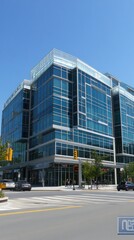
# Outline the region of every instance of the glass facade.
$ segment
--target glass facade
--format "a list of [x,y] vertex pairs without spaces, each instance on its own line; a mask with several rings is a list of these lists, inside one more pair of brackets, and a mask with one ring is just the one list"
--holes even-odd
[[27,143],[29,128],[29,114],[30,94],[30,90],[24,87],[18,92],[18,94],[14,96],[11,100],[10,104],[6,105],[3,111],[2,118],[2,126],[1,131],[2,139],[4,143],[8,142],[11,143],[12,147],[14,150],[14,164],[25,162],[27,161]]
[[78,159],[92,161],[92,153],[94,150],[101,156],[104,166],[107,170],[101,180],[103,183],[107,178],[107,183],[115,183],[115,178],[114,171],[117,166],[116,160],[118,164],[133,161],[134,149],[134,137],[133,133],[134,127],[134,118],[133,89],[126,85],[121,84],[118,80],[109,75],[103,75],[80,60],[70,55],[54,49],[38,64],[31,71],[32,80],[23,83],[19,89],[10,97],[4,107],[2,118],[2,138],[4,142],[9,141],[12,145],[14,151],[12,167],[13,171],[17,168],[21,179],[26,178],[33,184],[40,184],[43,180],[46,185],[60,185],[65,183],[66,178],[75,179],[78,184],[78,168],[79,161],[74,160],[74,149],[78,149]]
[[81,71],[79,69],[78,74],[78,85],[79,93],[78,97],[79,105],[78,103],[79,109],[79,113],[78,117],[79,121],[79,127],[88,129],[98,133],[101,133],[106,135],[111,136],[113,135],[112,128],[112,106],[111,95],[111,91],[110,87],[109,87]]
[[[134,95],[134,89],[132,94],[126,89],[122,91],[122,88],[118,87],[118,89],[114,90],[113,91],[113,99],[114,119],[114,127],[116,146],[116,150],[117,162],[122,163],[128,163],[134,161],[134,99],[133,95]],[[122,84],[120,85],[122,86],[126,86],[128,85]]]
[[[38,158],[47,158],[54,155],[69,156],[73,159],[73,150],[78,148],[79,157],[86,158],[91,158],[91,153],[95,146],[97,152],[103,157],[107,156],[107,160],[114,161],[113,154],[112,124],[112,112],[111,89],[103,83],[99,82],[87,74],[76,68],[71,70],[66,68],[55,65],[51,65],[32,85],[31,108],[30,143],[30,153],[29,160],[31,161]],[[96,134],[91,133],[91,131],[96,133]],[[98,136],[97,133],[101,135]],[[44,146],[39,146],[44,144]],[[83,147],[80,145],[83,144]]]

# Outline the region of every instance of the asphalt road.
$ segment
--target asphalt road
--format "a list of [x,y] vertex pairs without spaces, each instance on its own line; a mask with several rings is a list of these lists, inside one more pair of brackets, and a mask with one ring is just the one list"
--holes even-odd
[[[27,198],[27,199],[35,197],[41,198],[46,197],[55,198],[55,196],[59,196],[63,198],[62,204],[57,203],[56,205],[52,206],[28,208],[24,209],[8,211],[0,211],[0,235],[2,240],[43,240],[41,239],[50,240],[91,240],[109,240],[124,239],[122,240],[134,239],[134,236],[125,236],[117,235],[117,217],[122,216],[134,216],[134,192],[111,192],[93,191],[88,193],[83,191],[79,192],[71,191],[73,192],[57,192],[29,192],[7,193],[10,199],[13,199],[13,201],[19,201],[16,199]],[[84,198],[89,199],[89,203],[81,201],[75,202],[78,204],[74,204],[73,200],[69,205],[65,205],[64,198],[68,198],[66,197],[79,199]]]

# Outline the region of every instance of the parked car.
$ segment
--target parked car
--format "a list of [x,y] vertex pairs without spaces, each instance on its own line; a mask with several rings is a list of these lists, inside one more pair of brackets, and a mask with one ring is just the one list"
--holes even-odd
[[134,190],[134,183],[133,183],[129,181],[125,181],[127,182],[123,181],[119,183],[117,187],[118,192],[119,191],[122,190],[126,190],[126,191],[130,190]]
[[2,179],[1,181],[0,179],[0,183],[3,184],[3,189],[5,189],[14,190],[15,188],[15,182],[13,180],[9,179]]
[[23,191],[27,190],[30,191],[31,189],[31,184],[24,180],[21,180],[15,183],[15,190],[22,191],[23,189]]

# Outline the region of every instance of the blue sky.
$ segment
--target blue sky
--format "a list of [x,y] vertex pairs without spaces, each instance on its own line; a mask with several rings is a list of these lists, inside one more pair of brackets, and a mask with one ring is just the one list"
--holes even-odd
[[134,87],[134,0],[0,0],[0,87],[0,123],[1,125],[2,109],[7,99],[17,87],[24,79],[30,79],[30,71],[48,52],[54,48],[56,48],[73,55],[79,58],[102,73],[108,72],[115,76],[120,80]]

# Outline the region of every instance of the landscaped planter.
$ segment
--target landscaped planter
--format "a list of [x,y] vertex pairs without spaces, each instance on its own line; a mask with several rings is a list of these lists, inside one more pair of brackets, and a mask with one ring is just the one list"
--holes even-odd
[[0,198],[0,204],[4,202],[7,202],[8,201],[8,197],[2,197],[4,198]]
[[7,202],[8,201],[8,197],[5,197],[5,196],[1,189],[0,190],[0,203]]

